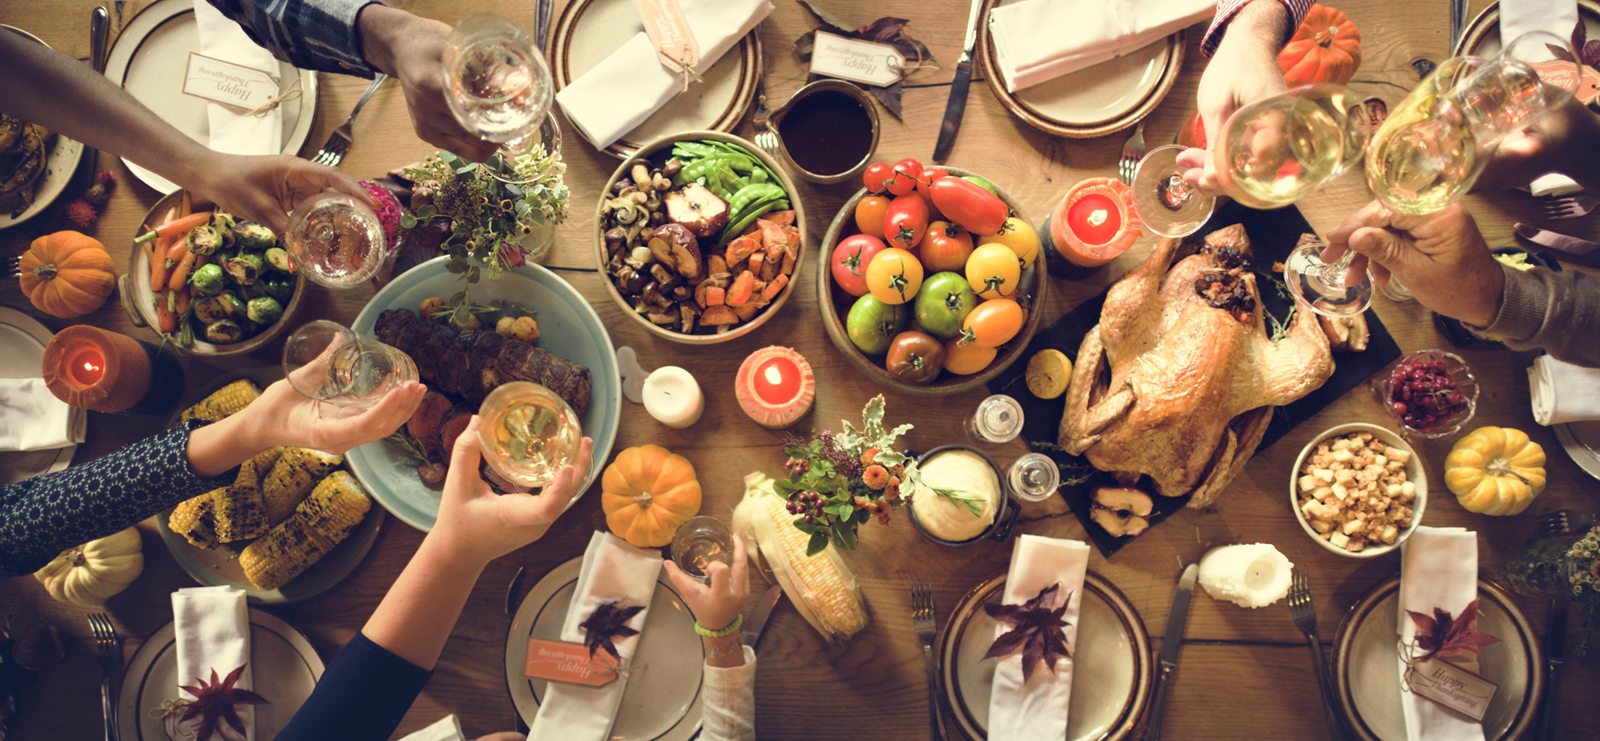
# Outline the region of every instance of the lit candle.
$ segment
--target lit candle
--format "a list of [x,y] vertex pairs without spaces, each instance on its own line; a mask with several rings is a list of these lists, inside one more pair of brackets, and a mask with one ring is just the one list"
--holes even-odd
[[[57,333],[47,347],[42,360],[41,374],[54,395],[71,406],[105,412],[156,413],[155,402],[176,401],[177,394],[169,388],[173,383],[182,388],[182,370],[168,370],[167,365],[175,367],[177,363],[170,361],[157,371],[152,361],[153,354],[143,343],[124,335],[85,325],[75,325]],[[161,386],[162,399],[149,399],[154,386]],[[167,383],[153,384],[160,375]],[[176,374],[175,380],[163,377]]]
[[1109,178],[1091,178],[1079,182],[1069,190],[1050,219],[1049,237],[1057,252],[1068,261],[1081,267],[1092,268],[1109,263],[1128,249],[1140,235],[1140,221],[1132,206],[1132,191],[1119,181]]
[[810,410],[815,396],[815,377],[809,364],[795,349],[778,346],[769,346],[752,353],[742,364],[736,376],[735,394],[743,411],[756,423],[768,428],[779,429],[790,427]]
[[675,366],[664,366],[650,373],[643,383],[642,395],[644,408],[657,421],[670,427],[681,429],[693,425],[703,413],[704,399],[701,389],[692,375],[683,368]]

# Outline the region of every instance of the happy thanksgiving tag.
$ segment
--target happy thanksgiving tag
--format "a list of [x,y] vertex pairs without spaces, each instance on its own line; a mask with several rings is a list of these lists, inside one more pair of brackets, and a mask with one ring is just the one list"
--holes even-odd
[[1432,700],[1481,723],[1498,688],[1496,684],[1458,666],[1437,658],[1412,665],[1409,681],[1411,690],[1418,695]]
[[265,71],[232,63],[190,51],[182,89],[183,93],[247,111],[257,110],[275,99],[279,92],[279,87],[273,75]]
[[635,4],[643,20],[644,27],[657,52],[663,65],[678,74],[693,69],[699,64],[699,51],[688,21],[678,0],[635,0]]
[[597,687],[606,685],[618,677],[618,660],[605,651],[598,651],[591,657],[587,648],[582,644],[531,638],[529,640],[524,672],[526,677]]
[[827,76],[878,87],[889,86],[901,80],[906,61],[904,55],[891,45],[846,37],[819,30],[815,32],[810,72],[815,75]]

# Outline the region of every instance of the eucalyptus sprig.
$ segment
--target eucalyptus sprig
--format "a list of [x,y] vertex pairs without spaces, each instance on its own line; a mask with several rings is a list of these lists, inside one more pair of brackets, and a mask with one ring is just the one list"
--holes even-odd
[[[470,162],[452,153],[442,151],[403,172],[414,183],[409,210],[401,215],[401,227],[408,230],[420,230],[436,220],[446,220],[451,231],[439,247],[451,258],[446,269],[475,284],[486,274],[490,280],[527,259],[521,240],[539,227],[564,221],[570,191],[564,181],[565,165],[558,152],[547,152],[541,147],[533,147],[529,151],[510,157],[498,152],[483,163]],[[506,182],[495,174],[520,182]]]

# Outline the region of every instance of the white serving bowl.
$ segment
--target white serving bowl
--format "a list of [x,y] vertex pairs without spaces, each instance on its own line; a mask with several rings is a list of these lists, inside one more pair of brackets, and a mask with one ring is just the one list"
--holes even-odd
[[[1395,550],[1410,537],[1422,520],[1427,500],[1427,484],[1425,468],[1416,450],[1395,432],[1381,426],[1365,423],[1347,423],[1324,430],[1303,448],[1296,460],[1289,481],[1289,502],[1298,522],[1306,534],[1324,549],[1347,558],[1367,559],[1376,558]],[[1355,432],[1368,432],[1387,446],[1408,451],[1412,455],[1406,466],[1407,477],[1416,487],[1411,525],[1400,532],[1394,544],[1368,547],[1358,552],[1352,552],[1334,545],[1312,528],[1301,509],[1297,485],[1303,466],[1318,444],[1331,438],[1343,436]]]

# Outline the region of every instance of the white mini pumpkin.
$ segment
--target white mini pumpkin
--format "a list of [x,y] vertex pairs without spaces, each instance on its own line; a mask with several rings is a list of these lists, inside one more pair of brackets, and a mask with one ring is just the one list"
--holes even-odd
[[143,571],[142,540],[136,528],[130,528],[64,551],[34,575],[55,600],[87,607],[101,607],[109,599],[125,590]]

